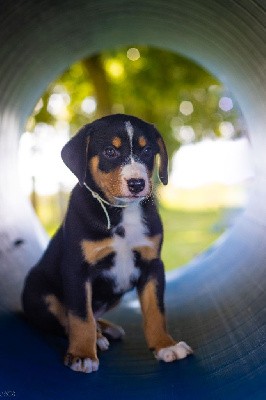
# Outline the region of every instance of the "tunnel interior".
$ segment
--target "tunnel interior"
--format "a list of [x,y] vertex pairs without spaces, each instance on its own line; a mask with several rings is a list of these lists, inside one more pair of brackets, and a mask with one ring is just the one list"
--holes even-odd
[[[0,108],[0,188],[0,288],[1,328],[3,332],[1,344],[2,369],[0,390],[13,392],[19,398],[35,399],[68,398],[87,398],[90,393],[100,398],[110,393],[119,398],[143,398],[150,393],[155,398],[211,398],[265,398],[266,348],[265,310],[266,220],[265,186],[266,180],[265,136],[266,116],[266,11],[264,0],[243,1],[201,0],[138,1],[106,0],[102,2],[79,0],[75,2],[68,0],[34,2],[30,0],[20,0],[15,3],[2,1],[0,16],[1,23]],[[21,193],[18,182],[17,159],[19,135],[36,102],[50,82],[76,60],[104,49],[129,45],[133,43],[144,44],[164,48],[181,54],[196,61],[212,73],[232,91],[243,112],[248,128],[256,174],[246,211],[219,246],[214,247],[199,259],[195,261],[181,274],[176,273],[168,283],[166,301],[169,329],[174,336],[189,343],[195,349],[195,355],[177,363],[164,365],[153,360],[144,343],[139,312],[132,307],[131,296],[127,297],[122,308],[112,312],[112,319],[124,325],[127,335],[124,343],[115,343],[109,352],[100,356],[101,370],[92,377],[76,374],[63,367],[60,358],[65,344],[58,340],[40,336],[14,314],[20,309],[20,295],[25,275],[40,256],[47,242],[46,236],[28,201]]]

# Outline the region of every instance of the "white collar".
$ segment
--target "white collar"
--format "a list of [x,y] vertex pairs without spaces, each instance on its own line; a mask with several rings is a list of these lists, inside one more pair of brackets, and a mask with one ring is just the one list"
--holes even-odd
[[123,205],[115,205],[110,203],[101,197],[98,193],[94,191],[84,182],[84,186],[89,190],[92,195],[100,204],[106,216],[107,220],[107,227],[108,231],[111,227],[111,224],[109,215],[105,205],[106,204],[110,206],[115,207],[124,208],[128,206],[127,204]]

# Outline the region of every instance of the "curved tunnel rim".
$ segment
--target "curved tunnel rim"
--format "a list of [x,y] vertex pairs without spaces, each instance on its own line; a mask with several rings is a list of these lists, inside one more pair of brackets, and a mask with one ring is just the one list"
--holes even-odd
[[[187,48],[184,52],[184,48],[179,48],[178,53],[185,57],[186,57],[197,63],[219,79],[219,81],[225,84],[227,84],[228,80],[228,78],[223,79],[223,77],[219,76],[218,70],[217,73],[213,72],[214,66],[211,66],[213,61],[219,62],[220,61],[214,58],[216,57],[210,54],[210,57],[207,61],[206,63],[202,62],[202,53],[200,57],[193,53],[193,55]],[[153,33],[152,38],[151,40],[151,33],[148,28],[148,30],[146,34],[147,40],[143,43],[153,46],[161,48],[164,48],[173,52],[178,52],[173,48],[174,44],[173,40],[166,44],[168,45],[163,45],[162,46],[161,41],[156,33]],[[29,116],[29,109],[33,109],[34,105],[35,103],[36,105],[37,98],[40,96],[36,96],[36,95],[39,90],[40,93],[40,87],[39,85],[39,89],[34,92],[35,96],[34,101],[33,99],[34,95],[32,98],[31,105],[28,104],[24,105],[21,113],[21,117],[19,121],[17,121],[16,115],[14,121],[15,129],[13,129],[17,132],[19,125],[21,129],[21,124],[25,123],[25,119]],[[105,47],[105,44],[101,44],[101,46],[96,46],[95,45],[101,38],[100,26],[96,26],[95,30],[97,38],[96,40],[93,44],[89,53],[86,45],[86,55],[91,54],[96,51],[95,50],[95,49],[99,50],[99,47],[101,48]],[[61,54],[59,50],[59,57],[56,61],[52,69],[54,78],[62,69]],[[240,95],[234,87],[232,87],[231,91],[239,105],[245,119],[247,119],[247,115],[245,109],[239,100]],[[209,8],[208,7],[211,3],[210,1],[203,4],[199,4],[194,0],[190,0],[190,5],[194,5],[198,9],[205,11]],[[85,50],[82,51],[78,50],[80,51],[76,51],[75,56],[71,55],[70,54],[68,60],[71,59],[72,61],[65,63],[64,62],[64,66],[68,66],[72,63],[73,59],[77,60],[81,58],[80,56],[81,54],[85,55]],[[224,6],[224,4],[219,0],[215,0],[215,1],[210,9],[210,16],[213,12],[213,5],[220,9],[221,11],[226,12]],[[248,26],[248,23],[241,21],[241,17],[240,19],[238,15],[233,15],[231,10],[230,8],[228,12],[232,14],[233,16],[234,21],[240,21],[242,25],[243,24]],[[43,92],[51,80],[51,79],[46,78],[44,83],[42,85],[41,93],[44,93]],[[124,38],[120,40],[122,44],[119,44],[119,47],[124,46],[127,42],[128,44],[128,38]],[[252,88],[253,84],[257,82],[257,76],[254,82],[253,80],[254,76],[253,74],[250,80],[249,79],[249,84]],[[160,20],[161,20],[161,22],[165,24],[165,19],[164,21],[165,12],[162,18],[157,12],[156,18]],[[251,131],[249,124],[248,122],[247,124],[247,128],[248,132],[252,133],[252,138],[254,138],[255,134],[255,133]],[[230,40],[228,44],[230,48],[235,44],[235,37],[231,44]],[[252,39],[248,36],[246,43],[248,44],[252,43]],[[248,50],[246,48],[244,52],[240,54],[242,59]],[[191,33],[186,31],[185,36],[186,40],[191,34]],[[144,4],[146,6],[153,2],[146,0]],[[169,2],[169,11],[173,6],[173,2]],[[180,15],[182,17],[178,16],[179,20],[183,18],[185,25],[185,19],[184,15]],[[13,135],[12,140],[13,138],[12,145],[13,146],[14,146],[14,142],[17,137]],[[14,101],[14,91],[12,92],[11,101],[15,102]],[[240,6],[237,0],[234,0],[234,5]],[[174,4],[175,9],[178,9],[178,6],[182,3],[177,3],[179,4]],[[209,48],[205,49],[205,55],[207,51],[211,52]],[[20,105],[21,103],[21,99],[16,99],[15,103],[20,101]],[[257,39],[258,35],[257,32],[253,32]],[[232,70],[227,70],[230,72],[234,71],[235,65],[234,67],[233,65]],[[263,71],[259,68],[260,76]],[[111,39],[116,42],[117,38],[115,35],[115,39]],[[38,66],[41,60],[42,59],[39,59],[37,64]],[[261,54],[259,59],[263,59],[263,54],[262,56]],[[29,75],[26,76],[28,82],[30,78],[29,79]],[[125,28],[124,22],[122,25],[124,30]],[[228,52],[228,49],[226,47],[225,52]],[[168,30],[166,36],[168,35],[169,37],[169,33]],[[130,44],[134,43],[131,39]],[[50,64],[48,70],[51,72],[50,69]],[[244,87],[247,84],[245,81],[245,85],[243,83]],[[249,204],[246,209],[250,208]],[[106,48],[110,48],[109,44]],[[47,73],[41,76],[45,75],[47,78]],[[139,42],[138,41],[138,40],[134,42],[135,43]],[[239,60],[237,60],[238,65],[239,64]],[[257,63],[254,64],[258,67]],[[173,23],[172,19],[170,23]],[[195,32],[193,32],[193,35],[195,35]],[[190,55],[188,55],[188,52],[190,52]],[[41,246],[41,248],[43,248],[43,244]],[[42,243],[45,243],[44,242],[42,239]],[[252,61],[252,66],[253,64],[253,59]],[[226,64],[226,65],[228,69],[228,65]],[[37,75],[39,76],[39,71]],[[244,74],[244,75],[248,72],[245,72]],[[256,154],[256,149],[254,151]],[[231,79],[231,75],[229,74],[230,75],[230,79]],[[204,19],[203,17],[203,21],[204,23]],[[143,20],[141,23],[143,24]],[[206,32],[204,32],[205,36]],[[89,47],[90,43],[88,43]],[[60,46],[59,49],[61,49],[62,50]],[[251,189],[251,193],[252,195],[252,191]],[[172,27],[170,30],[173,29]],[[194,26],[192,30],[193,31]],[[1,139],[3,139],[2,136]],[[192,19],[194,22],[193,18]],[[19,45],[20,47],[20,42]]]
[[[235,224],[227,239],[201,264],[188,269],[179,281],[180,289],[172,284],[168,293],[167,305],[172,316],[173,329],[193,346],[199,344],[197,359],[178,364],[178,377],[175,369],[165,367],[152,372],[149,379],[141,375],[139,389],[150,395],[151,386],[164,396],[166,392],[173,395],[173,385],[186,395],[205,389],[208,398],[234,392],[236,400],[252,392],[265,395],[265,315],[262,308],[265,303],[266,227],[266,162],[264,153],[266,117],[265,106],[266,62],[266,47],[255,46],[257,37],[265,35],[266,10],[262,0],[254,0],[244,3],[239,0],[233,0],[226,4],[223,0],[170,0],[166,3],[162,0],[136,0],[129,2],[122,0],[114,0],[99,4],[96,0],[79,0],[75,4],[70,0],[64,0],[43,1],[42,16],[39,11],[39,3],[28,0],[18,0],[14,9],[10,2],[5,2],[6,9],[0,15],[3,20],[0,34],[4,39],[4,45],[0,49],[6,56],[0,66],[0,91],[6,88],[5,97],[0,97],[3,113],[0,121],[3,132],[0,136],[0,162],[6,166],[0,170],[0,181],[5,190],[1,192],[0,220],[7,236],[0,235],[1,254],[4,268],[0,273],[4,310],[13,310],[13,303],[5,305],[4,300],[12,299],[20,289],[20,281],[28,271],[30,262],[37,261],[44,247],[40,227],[27,202],[22,199],[15,186],[16,178],[15,164],[18,134],[25,115],[29,115],[34,102],[30,105],[25,100],[29,95],[37,101],[37,94],[44,82],[52,81],[49,77],[62,69],[64,57],[79,59],[83,52],[81,47],[85,44],[94,52],[101,43],[119,40],[124,43],[130,35],[139,38],[144,35],[148,42],[179,46],[180,53],[188,56],[185,47],[192,35],[194,39],[190,49],[200,61],[209,53],[207,69],[225,84],[232,81],[231,89],[243,112],[251,138],[251,142],[256,159],[257,173],[251,200],[239,222]],[[13,320],[9,326],[4,324],[7,339],[11,338],[11,353],[3,341],[0,345],[9,353],[5,365],[6,381],[15,386],[14,378],[9,371],[19,371],[17,378],[24,392],[33,385],[36,393],[40,394],[39,382],[24,374],[25,366],[17,363],[17,353],[23,356],[30,367],[35,366],[33,373],[36,378],[40,372],[40,354],[28,356],[27,352],[34,343],[39,347],[39,339],[35,341],[27,328]],[[196,35],[192,23],[200,9],[202,14],[207,10],[209,19],[218,20],[223,24],[230,22],[232,29],[225,33],[233,38],[224,46],[223,55],[230,55],[235,48],[234,61],[231,66],[229,59],[223,60],[228,76],[224,75],[220,57],[215,59],[216,50],[210,50],[210,42],[218,47],[220,43],[215,32],[211,32],[203,44]],[[50,36],[56,32],[55,25],[61,18],[65,18],[64,25],[69,33],[68,43],[50,42],[44,54],[37,56],[33,51],[47,46],[41,27],[45,22]],[[12,75],[11,62],[16,61],[16,52],[21,60],[24,53],[28,57],[16,74],[16,79],[6,79]],[[50,352],[49,357],[49,372],[55,372],[54,376],[65,379],[65,370],[59,370]],[[21,232],[29,244],[12,252],[10,246]],[[64,382],[69,391],[66,396],[76,393],[76,377],[70,376]],[[121,394],[121,368],[120,375],[113,375],[112,388]],[[80,387],[81,396],[93,387],[93,381],[84,380]],[[135,365],[130,358],[125,358],[129,372],[137,380]],[[83,33],[87,35],[76,48],[77,32]],[[1,279],[6,272],[14,288],[9,290],[7,282]],[[237,48],[239,38],[248,36],[243,48]],[[112,36],[102,32],[102,25],[107,29],[113,26]],[[106,386],[95,383],[94,388],[106,393]],[[22,347],[16,335],[21,332],[25,342]],[[226,267],[217,283],[217,272]],[[103,370],[103,376],[109,379],[109,370]],[[4,69],[7,73],[5,82],[1,81]],[[51,388],[43,387],[44,397]],[[139,12],[143,14],[134,26],[134,19],[138,18]],[[29,42],[34,31],[36,42]],[[137,32],[141,22],[145,31]],[[134,394],[135,379],[129,380],[132,385]],[[179,20],[183,18],[183,26],[178,26]],[[135,355],[135,349],[129,346],[129,350]],[[124,29],[123,39],[118,31]],[[91,24],[81,25],[89,19]],[[46,347],[41,357],[46,357]],[[16,29],[12,29],[12,23],[16,23]],[[233,35],[236,29],[240,37]],[[46,359],[43,368],[48,369]],[[167,386],[161,386],[161,378]],[[129,14],[134,6],[134,15]],[[38,81],[41,72],[43,81]],[[206,32],[206,27],[202,25],[202,31]],[[160,30],[163,22],[165,31]],[[191,26],[185,25],[189,19]],[[250,28],[246,36],[246,26]],[[212,71],[217,67],[217,75]],[[41,66],[44,59],[47,63]]]

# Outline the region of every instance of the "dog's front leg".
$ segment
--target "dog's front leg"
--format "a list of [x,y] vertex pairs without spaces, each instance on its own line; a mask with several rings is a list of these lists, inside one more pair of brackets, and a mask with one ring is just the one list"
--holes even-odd
[[144,331],[148,347],[153,351],[156,358],[163,361],[168,362],[183,358],[192,353],[192,349],[184,342],[177,343],[168,333],[166,327],[166,322],[164,312],[164,298],[165,278],[163,264],[161,260],[155,258],[150,264],[146,273],[144,273],[139,282],[138,289],[138,293],[141,305],[144,323]]
[[97,356],[96,342],[97,338],[97,329],[96,322],[93,315],[91,304],[92,295],[90,282],[85,284],[86,306],[85,318],[82,318],[70,309],[68,313],[68,323],[69,345],[67,353],[65,357],[65,364],[75,371],[89,373],[98,370],[99,364]]

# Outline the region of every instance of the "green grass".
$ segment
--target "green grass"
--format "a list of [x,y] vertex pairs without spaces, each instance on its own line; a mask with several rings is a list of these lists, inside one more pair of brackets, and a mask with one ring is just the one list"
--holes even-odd
[[[160,213],[163,221],[164,229],[164,242],[162,252],[162,258],[165,264],[166,271],[169,271],[177,267],[184,265],[194,257],[207,248],[221,235],[222,230],[213,229],[215,224],[223,219],[224,210],[223,208],[198,211],[176,210],[160,207]],[[59,202],[56,196],[38,197],[38,202],[37,213],[44,227],[49,235],[52,236],[58,227],[63,217],[63,213],[60,211]],[[67,197],[62,204],[62,197],[60,203],[66,209],[67,201]]]
[[162,252],[162,258],[165,264],[165,269],[168,271],[185,264],[200,253],[207,248],[221,235],[222,231],[214,229],[215,224],[223,218],[224,209],[217,209],[202,211],[188,211],[160,208],[160,212],[164,227],[164,240]]

